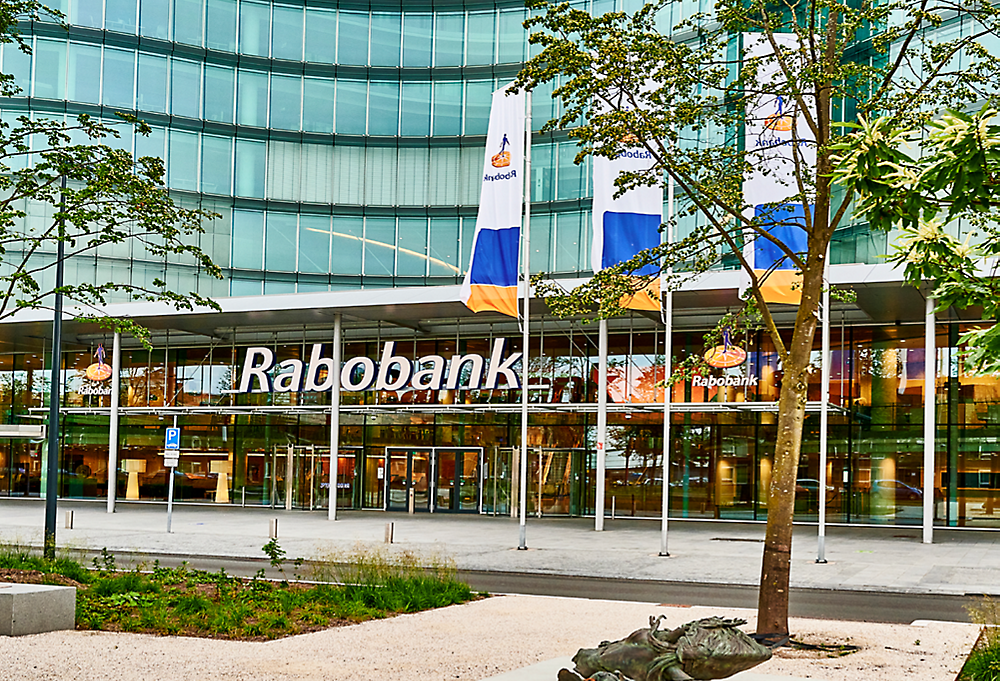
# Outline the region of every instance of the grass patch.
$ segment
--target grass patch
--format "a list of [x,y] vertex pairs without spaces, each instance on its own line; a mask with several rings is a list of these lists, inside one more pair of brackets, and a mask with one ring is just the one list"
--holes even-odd
[[959,681],[1000,681],[1000,604],[987,596],[967,608],[971,619],[982,626],[980,635],[958,677]]
[[[337,626],[466,602],[476,597],[469,586],[456,580],[453,568],[435,566],[428,570],[407,553],[403,560],[391,559],[383,552],[359,551],[333,567],[320,563],[312,567],[312,577],[327,583],[308,584],[298,581],[302,560],[295,560],[293,574],[278,582],[263,579],[263,571],[251,579],[190,569],[185,565],[171,569],[155,564],[151,571],[118,569],[113,555],[104,550],[91,571],[69,558],[49,562],[19,547],[0,547],[0,570],[7,581],[72,581],[77,588],[77,628],[247,640],[267,640]],[[285,553],[273,540],[263,547],[272,564],[285,575]]]

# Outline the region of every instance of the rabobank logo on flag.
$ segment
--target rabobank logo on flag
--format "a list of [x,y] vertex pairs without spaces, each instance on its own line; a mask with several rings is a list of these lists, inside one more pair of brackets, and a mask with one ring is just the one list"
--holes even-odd
[[[661,187],[637,187],[616,198],[615,180],[622,172],[646,170],[653,166],[654,160],[651,153],[643,147],[636,146],[625,149],[612,159],[595,155],[593,163],[594,184],[592,266],[595,273],[603,269],[630,259],[641,251],[659,246],[661,242],[661,231],[663,196]],[[648,290],[640,291],[622,305],[635,309],[659,310],[659,278],[652,281]],[[633,274],[644,276],[656,275],[659,269],[650,263]],[[638,142],[634,137],[628,136],[623,142]]]
[[523,92],[507,95],[508,85],[493,93],[484,164],[482,187],[470,264],[463,283],[461,298],[464,304],[475,312],[493,310],[514,317],[518,316],[517,303],[523,192],[523,169],[525,134],[525,96]]
[[[744,145],[747,150],[753,150],[748,156],[752,167],[743,184],[746,217],[780,241],[793,253],[805,253],[807,249],[806,219],[813,207],[803,202],[795,177],[796,163],[809,168],[815,165],[816,145],[807,125],[798,119],[796,105],[780,94],[765,92],[769,83],[781,83],[782,79],[772,57],[773,47],[762,34],[747,33],[742,35],[746,59],[760,59],[757,76],[762,92],[756,96],[747,110]],[[765,237],[753,235],[747,241],[746,258],[752,263],[764,301],[770,303],[799,304],[801,275],[783,249]],[[792,33],[772,36],[777,42],[791,52],[798,49],[798,37]]]

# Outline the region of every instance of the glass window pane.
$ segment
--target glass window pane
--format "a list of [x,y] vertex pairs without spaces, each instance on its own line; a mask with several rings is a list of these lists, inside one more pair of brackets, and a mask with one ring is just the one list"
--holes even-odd
[[401,128],[400,134],[406,136],[428,136],[430,132],[430,111],[431,89],[430,83],[403,82],[402,87],[401,105],[402,109],[400,118]]
[[249,279],[234,277],[231,281],[231,286],[230,295],[234,297],[242,296],[261,295],[263,283],[263,281],[258,279]]
[[554,242],[555,251],[554,258],[554,272],[576,272],[581,270],[581,247],[583,243],[581,231],[583,214],[579,213],[556,214],[556,230]]
[[205,135],[202,139],[202,158],[201,191],[205,193],[223,195],[227,196],[231,194],[232,162],[232,138]]
[[367,12],[363,13],[347,11],[341,11],[339,15],[338,46],[338,60],[339,64],[367,65],[368,57],[369,16]]
[[270,29],[270,7],[265,4],[249,2],[242,2],[241,7],[240,20],[239,51],[244,54],[263,56],[268,56],[268,52]]
[[140,34],[147,37],[169,39],[169,3],[162,0],[140,0]]
[[200,118],[200,93],[201,79],[200,64],[174,59],[171,65],[171,115],[193,118]]
[[401,43],[401,15],[397,13],[388,14],[374,13],[371,20],[371,66],[398,66]]
[[239,124],[253,126],[266,127],[268,84],[267,74],[263,73],[247,71],[240,71],[238,85],[237,118]]
[[432,37],[433,15],[429,14],[414,14],[404,13],[403,18],[404,25],[402,55],[402,65],[406,67],[428,67],[432,65]]
[[102,0],[74,0],[71,6],[70,21],[72,25],[96,28],[103,28],[103,4]]
[[207,13],[207,47],[211,49],[234,52],[236,48],[236,26],[237,6],[235,0],[208,0]]
[[135,139],[136,153],[136,157],[153,157],[162,159],[165,158],[165,150],[166,136],[164,128],[153,127],[148,135],[136,135]]
[[495,41],[494,12],[486,13],[469,13],[468,28],[469,35],[475,38],[467,41],[466,64],[488,64],[493,63],[493,49]]
[[264,236],[264,212],[255,211],[233,210],[232,264],[233,268],[262,269],[262,247]]
[[138,108],[144,111],[166,113],[167,73],[167,61],[165,57],[149,55],[140,53],[138,59]]
[[175,130],[171,130],[169,134],[169,149],[168,186],[172,188],[197,191],[198,187],[198,167],[199,163],[198,142],[198,135],[194,133]]
[[306,131],[315,132],[332,133],[333,129],[334,84],[332,80],[306,77],[304,81],[303,102],[303,116],[302,129]]
[[129,51],[105,48],[103,63],[104,72],[102,101],[104,105],[126,109],[134,109],[133,93],[135,66],[135,52]]
[[221,67],[206,65],[205,70],[205,94],[204,115],[205,119],[229,123],[233,122],[233,110],[235,78],[235,72],[232,67]]
[[68,84],[69,88],[68,99],[74,101],[92,103],[98,103],[100,99],[101,48],[95,46],[71,43],[69,53],[68,74],[69,72]]
[[332,10],[306,7],[305,36],[305,59],[310,62],[332,64],[336,62],[336,12]]
[[523,26],[524,16],[524,10],[505,10],[500,12],[499,18],[498,63],[518,63],[524,61],[524,51],[528,35]]
[[394,136],[398,134],[399,100],[399,82],[378,82],[374,81],[370,83],[369,107],[370,108],[368,135],[389,135]]
[[366,130],[367,82],[359,81],[338,80],[336,98],[336,132],[340,134],[347,134],[364,135]]
[[464,14],[438,14],[436,19],[435,38],[435,66],[462,66],[464,34]]
[[271,79],[271,114],[269,127],[286,130],[300,130],[300,110],[302,81],[300,77],[279,75],[274,74]]
[[392,276],[394,271],[395,241],[395,218],[368,217],[365,221],[364,274],[371,276]]
[[333,235],[330,272],[334,274],[361,275],[362,256],[363,218],[333,216]]
[[296,267],[297,241],[297,214],[269,212],[267,218],[265,244],[265,269],[272,271],[295,271]]
[[425,276],[427,263],[426,255],[427,241],[427,220],[423,218],[399,218],[397,240],[398,250],[397,275],[404,276]]
[[458,262],[459,240],[459,218],[431,218],[429,236],[429,274],[443,276],[459,276],[461,272]]
[[66,43],[62,41],[57,41],[37,39],[35,48],[34,61],[34,69],[33,96],[52,99],[65,99],[66,64]]
[[13,85],[20,89],[20,94],[24,96],[28,95],[30,91],[31,75],[31,55],[21,51],[16,44],[6,44],[2,46],[3,63],[2,72],[14,77]]
[[327,274],[330,270],[329,266],[331,235],[331,216],[301,214],[299,228],[298,261],[297,269],[299,272],[318,273]]
[[290,7],[275,5],[273,12],[272,39],[272,57],[276,59],[284,59],[298,61],[302,61],[303,49],[302,43],[303,37],[303,9],[299,7]]
[[173,40],[177,42],[200,46],[202,42],[202,28],[204,0],[174,0],[174,23]]
[[473,81],[466,84],[465,135],[485,135],[487,132],[494,85],[492,81]]
[[243,140],[237,139],[236,144],[236,196],[263,198],[264,194],[266,171],[266,143],[261,141]]
[[136,34],[136,21],[138,6],[137,0],[106,0],[106,13],[105,26],[107,30],[131,34]]
[[461,135],[462,108],[460,104],[462,100],[462,82],[436,82],[434,86],[434,112],[433,125],[434,135]]
[[578,150],[576,144],[566,143],[560,143],[558,147],[557,192],[557,199],[574,199],[583,197],[585,184],[583,171],[584,165],[575,165],[574,160]]

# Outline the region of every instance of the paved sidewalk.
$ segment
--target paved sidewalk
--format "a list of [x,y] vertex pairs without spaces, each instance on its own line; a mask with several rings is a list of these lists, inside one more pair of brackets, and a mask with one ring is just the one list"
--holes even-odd
[[[462,569],[748,585],[758,584],[764,526],[746,523],[670,521],[669,558],[659,557],[660,523],[653,520],[607,520],[604,533],[593,532],[593,518],[528,518],[526,551],[517,551],[518,523],[509,517],[430,514],[411,515],[353,511],[341,512],[336,522],[328,521],[324,512],[197,506],[175,506],[172,534],[167,534],[165,505],[119,504],[116,514],[107,515],[104,503],[63,501],[58,506],[57,543],[61,548],[98,549],[105,547],[114,552],[162,553],[183,555],[263,558],[261,547],[268,540],[269,520],[278,518],[280,543],[290,557],[326,558],[362,543],[383,545],[386,522],[395,523],[394,551],[411,551],[424,558],[449,557]],[[1000,532],[936,530],[934,545],[922,545],[919,527],[829,527],[826,548],[827,564],[816,564],[816,526],[796,526],[793,546],[792,585],[796,587],[951,594],[1000,594]],[[41,545],[44,514],[43,501],[0,499],[0,542]],[[75,510],[75,529],[64,529],[65,510]]]

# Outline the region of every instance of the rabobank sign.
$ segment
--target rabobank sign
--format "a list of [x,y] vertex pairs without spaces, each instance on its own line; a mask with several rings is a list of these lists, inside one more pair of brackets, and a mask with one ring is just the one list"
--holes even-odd
[[[519,377],[513,366],[520,361],[522,353],[514,353],[504,359],[506,339],[496,339],[493,344],[488,366],[484,356],[473,354],[455,355],[448,359],[440,355],[427,355],[414,360],[395,354],[395,341],[384,342],[379,363],[368,357],[353,357],[340,366],[341,387],[348,391],[381,390],[437,390],[520,389]],[[288,359],[276,364],[273,350],[266,347],[251,347],[247,349],[236,393],[263,392],[319,392],[332,390],[334,365],[333,359],[322,356],[322,344],[313,344],[308,364],[298,359]]]
[[499,181],[512,179],[516,177],[516,171],[517,170],[513,169],[505,173],[500,172],[493,174],[488,174],[484,175],[484,182]]
[[652,154],[647,150],[624,150],[615,156],[615,160],[622,159],[635,159],[652,160],[653,158]]

